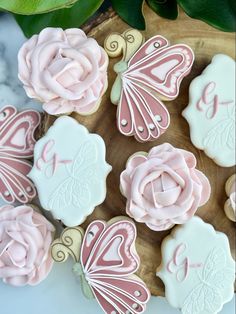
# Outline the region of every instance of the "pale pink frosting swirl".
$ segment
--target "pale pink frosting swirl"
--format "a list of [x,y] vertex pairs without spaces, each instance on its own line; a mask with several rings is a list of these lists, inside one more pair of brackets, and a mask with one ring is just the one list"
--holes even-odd
[[52,268],[53,262],[51,256],[50,247],[53,240],[54,226],[44,217],[35,211],[29,206],[24,205],[16,207],[8,205],[0,207],[0,277],[5,283],[17,286],[22,286],[27,284],[31,285],[35,285],[44,280]]
[[32,36],[29,40],[24,43],[19,52],[18,57],[18,64],[19,78],[24,85],[24,89],[29,97],[38,99],[44,103],[43,109],[50,114],[59,114],[70,113],[74,111],[84,115],[92,113],[98,108],[101,98],[107,87],[107,77],[108,57],[103,48],[99,46],[96,40],[92,38],[88,38],[82,30],[78,29],[68,29],[64,31],[60,28],[46,28],[37,35]]
[[151,229],[157,231],[165,230],[170,228],[175,224],[182,224],[189,220],[194,214],[198,207],[206,203],[209,199],[211,190],[209,182],[205,175],[196,169],[196,157],[190,152],[176,148],[169,144],[165,143],[151,149],[148,154],[140,153],[135,154],[129,158],[126,168],[121,174],[120,180],[122,193],[127,199],[126,208],[127,214],[139,222],[143,222]]

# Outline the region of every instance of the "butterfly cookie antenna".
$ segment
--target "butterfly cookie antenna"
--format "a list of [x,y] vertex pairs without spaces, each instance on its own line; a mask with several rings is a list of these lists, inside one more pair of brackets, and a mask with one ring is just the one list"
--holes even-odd
[[113,33],[106,38],[104,43],[104,47],[108,55],[108,56],[112,58],[117,57],[123,54],[123,56],[122,61],[126,61],[127,62],[140,47],[143,43],[144,39],[143,35],[137,30],[133,29],[129,29],[127,30],[121,34],[117,33]]

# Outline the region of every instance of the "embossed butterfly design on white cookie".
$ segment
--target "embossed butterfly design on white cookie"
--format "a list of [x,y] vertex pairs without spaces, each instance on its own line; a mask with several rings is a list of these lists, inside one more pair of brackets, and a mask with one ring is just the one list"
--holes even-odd
[[34,181],[37,188],[41,205],[45,209],[51,211],[55,219],[61,219],[66,226],[75,226],[81,224],[89,214],[91,214],[95,207],[104,201],[106,194],[106,178],[112,167],[106,163],[105,158],[106,147],[103,140],[98,134],[90,134],[87,129],[71,117],[64,116],[57,119],[55,123],[50,128],[44,137],[39,140],[36,144],[34,152],[34,165],[28,176]]
[[165,238],[162,244],[162,261],[157,270],[157,276],[161,278],[165,285],[165,295],[168,301],[173,307],[181,309],[182,314],[216,314],[222,309],[223,305],[231,300],[234,294],[235,264],[231,255],[229,243],[227,236],[223,233],[214,230],[211,225],[206,223],[200,218],[195,216],[190,221],[183,225],[174,228],[169,236]]

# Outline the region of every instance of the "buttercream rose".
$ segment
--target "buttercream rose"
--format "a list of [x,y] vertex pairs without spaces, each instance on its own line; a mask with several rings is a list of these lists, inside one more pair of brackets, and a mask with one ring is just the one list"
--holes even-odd
[[35,285],[45,279],[52,267],[53,261],[50,252],[50,248],[53,238],[54,226],[44,217],[35,211],[29,206],[24,205],[16,207],[8,205],[0,207],[0,277],[4,282],[15,286],[30,285]]
[[44,110],[50,114],[61,114],[70,113],[74,111],[85,115],[90,114],[97,110],[102,96],[106,90],[107,86],[107,75],[108,57],[103,48],[99,46],[96,40],[92,38],[88,38],[82,30],[78,29],[68,29],[64,31],[60,28],[46,28],[37,35],[32,36],[29,40],[24,43],[19,52],[18,57],[18,64],[19,78],[24,85],[24,89],[29,97],[37,99],[44,103],[43,106]]
[[175,224],[182,224],[189,220],[194,214],[198,207],[206,203],[210,196],[210,185],[208,180],[204,174],[196,169],[196,157],[190,152],[176,148],[169,144],[165,143],[151,149],[148,154],[144,153],[137,153],[130,157],[127,163],[126,169],[122,173],[120,179],[122,193],[127,199],[126,209],[127,213],[137,221],[145,223],[150,229],[157,231],[165,230],[170,228]]

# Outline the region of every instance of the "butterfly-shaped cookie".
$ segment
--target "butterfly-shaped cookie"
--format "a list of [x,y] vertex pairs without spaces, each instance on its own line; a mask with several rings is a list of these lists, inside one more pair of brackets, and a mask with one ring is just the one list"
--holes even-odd
[[36,191],[34,186],[27,176],[30,171],[32,166],[26,159],[31,158],[33,155],[35,141],[34,134],[36,129],[40,122],[40,114],[33,110],[27,110],[17,113],[16,107],[10,106],[6,106],[0,110],[0,196],[8,203],[12,203],[16,201],[23,203],[26,203],[36,196]]
[[65,262],[70,255],[74,259],[75,263],[73,267],[73,271],[76,277],[80,278],[83,292],[87,298],[96,298],[101,307],[105,313],[114,314],[136,314],[144,312],[148,301],[150,297],[150,293],[143,281],[134,274],[139,266],[139,258],[135,250],[136,228],[133,222],[121,217],[112,220],[107,223],[97,220],[91,223],[85,233],[81,227],[66,228],[62,234],[60,239],[55,240],[52,245],[52,256],[55,261],[60,262]]
[[169,113],[160,98],[167,100],[173,100],[178,96],[180,83],[185,76],[190,72],[194,58],[191,48],[183,44],[178,44],[171,46],[165,38],[159,35],[155,36],[151,38],[143,44],[143,36],[136,30],[130,29],[121,34],[114,33],[107,37],[104,46],[106,51],[110,57],[116,57],[123,54],[122,60],[114,65],[114,70],[117,74],[116,80],[112,88],[111,95],[111,102],[118,105],[117,114],[117,123],[119,131],[126,136],[133,136],[139,141],[143,142],[157,139],[168,128],[170,121]]

